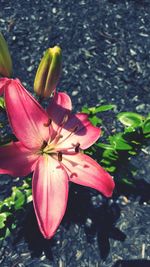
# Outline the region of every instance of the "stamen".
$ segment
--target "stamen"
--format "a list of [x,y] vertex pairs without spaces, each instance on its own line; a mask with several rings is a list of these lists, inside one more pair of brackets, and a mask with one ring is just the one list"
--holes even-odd
[[[73,134],[77,131],[78,127],[78,125],[75,126],[75,127],[68,129],[69,133],[63,140],[58,143],[58,145],[59,145],[65,141]],[[59,140],[59,139],[58,138],[58,140]]]
[[80,148],[80,143],[77,143],[76,147],[75,148],[75,152],[78,153]]
[[46,127],[49,127],[52,121],[49,117],[48,119],[48,122],[44,123],[45,128]]
[[68,119],[68,115],[66,114],[65,114],[60,126],[63,127],[65,123],[66,123]]
[[47,145],[47,143],[44,139],[42,146],[41,145],[41,150],[43,150]]
[[78,127],[79,126],[75,126],[73,133],[74,132],[75,133],[77,131]]
[[58,161],[61,162],[62,160],[62,152],[58,152]]
[[58,140],[62,138],[63,136],[60,134],[62,129],[64,125],[67,121],[68,120],[68,116],[69,115],[65,114],[62,121],[59,126],[58,131],[57,129],[57,133],[53,141],[54,141],[53,144],[55,144],[59,141]]
[[75,133],[77,131],[78,127],[78,125],[74,126],[76,127],[70,128],[67,130],[71,133]]

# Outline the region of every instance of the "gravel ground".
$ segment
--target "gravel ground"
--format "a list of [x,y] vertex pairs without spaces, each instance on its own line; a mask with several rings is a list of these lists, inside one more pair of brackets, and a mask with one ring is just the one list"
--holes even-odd
[[[150,0],[83,0],[79,1],[65,0],[42,0],[11,1],[0,0],[0,29],[8,41],[14,63],[14,77],[19,77],[27,88],[32,91],[34,76],[42,54],[47,47],[55,45],[60,45],[63,51],[63,70],[58,89],[62,91],[67,91],[72,98],[75,110],[80,110],[84,104],[93,105],[99,104],[103,100],[107,103],[113,103],[117,105],[118,111],[137,111],[146,114],[150,111],[150,92],[149,88],[150,80],[149,76],[150,68],[150,40],[149,36],[150,26]],[[0,267],[22,267],[27,266],[34,267],[88,267],[135,267],[150,266],[150,234],[148,226],[150,209],[146,201],[139,205],[140,191],[137,198],[132,195],[127,198],[123,196],[107,201],[95,191],[78,187],[71,190],[68,209],[65,217],[53,240],[45,241],[39,234],[36,222],[33,218],[33,208],[29,207],[25,221],[16,234],[5,240],[0,250]],[[143,151],[135,163],[140,169],[137,173],[137,180],[144,177],[149,183],[149,150],[147,155]],[[3,178],[3,190],[7,191],[7,184]],[[148,189],[149,184],[145,184]],[[7,178],[11,182],[11,178]]]

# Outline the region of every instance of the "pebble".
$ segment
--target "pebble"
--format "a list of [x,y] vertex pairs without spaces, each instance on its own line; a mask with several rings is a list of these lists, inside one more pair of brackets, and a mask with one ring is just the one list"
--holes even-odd
[[72,96],[74,96],[78,95],[79,92],[77,91],[73,91],[72,94]]

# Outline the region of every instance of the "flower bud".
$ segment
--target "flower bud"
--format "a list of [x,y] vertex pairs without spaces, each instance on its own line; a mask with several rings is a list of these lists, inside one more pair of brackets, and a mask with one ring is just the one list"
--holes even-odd
[[61,50],[62,49],[57,46],[55,46],[55,47],[47,49],[40,63],[35,77],[34,84],[34,91],[39,95],[42,97],[47,97],[51,95],[55,90],[58,83],[61,70],[61,61],[62,57]]
[[9,77],[11,77],[12,71],[12,62],[8,47],[6,42],[2,34],[0,32],[0,76]]

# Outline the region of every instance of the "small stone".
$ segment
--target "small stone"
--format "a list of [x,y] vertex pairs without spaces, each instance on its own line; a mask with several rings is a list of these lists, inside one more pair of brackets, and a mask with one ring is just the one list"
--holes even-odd
[[83,254],[83,251],[77,250],[76,255],[76,259],[77,261],[80,260]]
[[122,67],[118,67],[117,70],[123,72],[124,72],[124,68]]
[[73,91],[72,94],[72,96],[76,96],[79,92],[77,91]]
[[130,49],[130,52],[131,56],[135,56],[137,53],[132,49]]
[[34,68],[34,66],[32,65],[28,67],[27,70],[28,72],[32,72],[32,71]]
[[89,228],[90,228],[92,224],[92,220],[89,218],[88,217],[85,223],[85,225]]
[[57,13],[57,9],[56,8],[52,8],[52,13],[55,14]]

